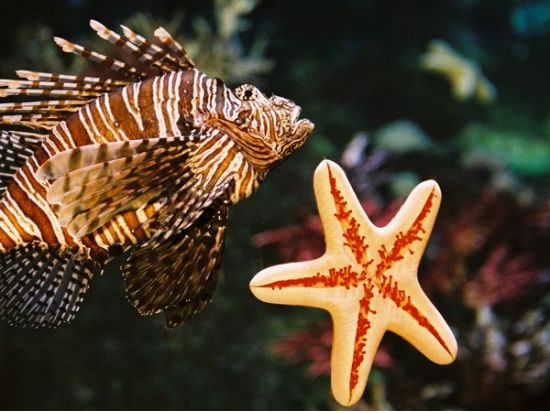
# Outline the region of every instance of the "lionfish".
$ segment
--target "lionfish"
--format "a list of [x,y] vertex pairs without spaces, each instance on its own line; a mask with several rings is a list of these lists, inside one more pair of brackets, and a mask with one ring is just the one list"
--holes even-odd
[[107,67],[119,75],[112,78],[67,75],[18,70],[18,80],[0,80],[0,96],[39,97],[29,101],[19,100],[0,104],[0,124],[9,126],[0,132],[0,316],[13,326],[54,327],[70,321],[75,317],[93,276],[100,274],[109,258],[122,252],[132,251],[122,268],[128,298],[142,316],[164,312],[168,329],[175,327],[202,310],[211,299],[218,279],[229,206],[247,198],[258,188],[268,172],[304,143],[315,127],[308,119],[300,119],[301,108],[290,100],[277,96],[267,97],[249,83],[230,89],[219,79],[209,77],[197,69],[193,61],[167,31],[160,27],[154,32],[155,40],[149,40],[124,26],[122,36],[93,20],[89,23],[100,37],[132,55],[133,65],[56,37],[55,41],[64,51],[78,55]]

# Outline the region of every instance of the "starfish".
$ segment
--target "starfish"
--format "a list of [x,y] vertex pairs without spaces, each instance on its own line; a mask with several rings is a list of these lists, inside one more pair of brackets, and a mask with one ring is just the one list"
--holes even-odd
[[325,236],[326,252],[316,260],[272,266],[261,271],[250,282],[251,291],[259,299],[269,303],[315,307],[327,310],[332,317],[334,329],[331,358],[331,386],[334,397],[342,405],[349,406],[357,402],[363,394],[375,353],[384,334],[388,330],[402,336],[434,363],[449,364],[457,357],[457,343],[448,325],[420,287],[417,276],[418,266],[433,226],[441,200],[439,185],[433,180],[422,182],[413,190],[400,210],[389,224],[381,228],[374,225],[363,210],[342,169],[332,161],[323,161],[317,168],[314,175],[314,189]]

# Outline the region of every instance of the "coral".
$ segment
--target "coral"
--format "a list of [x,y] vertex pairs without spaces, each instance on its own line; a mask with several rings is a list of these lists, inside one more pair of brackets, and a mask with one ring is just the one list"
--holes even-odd
[[433,143],[428,135],[416,124],[409,120],[398,120],[389,123],[378,129],[374,136],[374,141],[377,148],[382,148],[393,153],[399,154],[408,152],[425,150],[431,147]]
[[[541,272],[541,269],[532,264],[532,255],[528,253],[510,255],[509,248],[505,245],[498,245],[490,252],[486,262],[481,267],[478,274],[472,280],[467,282],[464,287],[465,303],[471,306],[487,305],[492,306],[501,302],[513,299],[524,294],[527,287],[532,286]],[[507,278],[504,283],[503,274]]]
[[502,174],[502,169],[506,168],[521,175],[535,176],[550,173],[550,139],[537,136],[527,138],[525,132],[510,130],[495,130],[487,126],[474,123],[466,127],[462,132],[457,145],[464,149],[463,154],[463,161],[471,167],[484,162],[491,168]]
[[478,100],[483,103],[491,103],[497,98],[497,92],[495,87],[484,75],[476,62],[461,55],[450,46],[447,42],[440,40],[433,40],[429,43],[427,52],[420,58],[420,64],[423,69],[439,73],[447,77],[451,84],[454,96],[459,100],[467,100],[475,97]]
[[[259,76],[272,70],[272,62],[263,56],[267,42],[265,37],[257,35],[252,39],[250,47],[246,51],[241,40],[241,34],[247,31],[248,27],[245,17],[257,6],[258,0],[217,0],[213,2],[214,21],[211,25],[205,17],[197,16],[190,21],[186,21],[181,12],[175,14],[169,19],[158,19],[147,13],[137,13],[125,19],[122,24],[151,38],[155,29],[160,26],[172,33],[177,41],[181,43],[196,62],[199,68],[213,77],[219,77],[232,84],[257,81]],[[22,51],[16,62],[3,61],[0,65],[6,71],[28,65],[39,67],[43,70],[59,73],[91,73],[110,76],[110,72],[100,66],[83,62],[83,59],[74,58],[66,61],[61,59],[54,43],[51,29],[44,27],[31,27],[23,26],[16,33],[18,48]],[[101,51],[105,49],[105,43],[90,33],[89,38],[79,39],[80,43],[91,49]],[[114,56],[121,55],[120,49],[112,47],[108,54]],[[131,62],[141,68],[140,62]],[[41,53],[35,53],[38,48]],[[37,55],[41,61],[36,61]]]

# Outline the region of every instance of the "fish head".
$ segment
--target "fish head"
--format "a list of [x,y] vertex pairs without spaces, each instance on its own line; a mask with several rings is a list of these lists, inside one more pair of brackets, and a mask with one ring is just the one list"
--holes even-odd
[[238,116],[238,123],[254,132],[279,155],[282,160],[302,145],[311,134],[314,128],[314,124],[310,120],[300,117],[301,107],[289,99],[274,95],[268,98],[257,88],[249,84],[244,84],[235,89],[234,94],[241,102],[241,109]]

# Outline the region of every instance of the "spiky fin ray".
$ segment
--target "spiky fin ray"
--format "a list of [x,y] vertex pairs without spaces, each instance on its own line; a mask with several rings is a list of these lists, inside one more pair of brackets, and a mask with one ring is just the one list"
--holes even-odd
[[146,73],[138,71],[135,67],[132,67],[121,61],[86,48],[80,45],[71,42],[59,37],[54,37],[54,40],[59,47],[61,47],[64,52],[71,53],[81,56],[89,60],[103,65],[116,72],[118,72],[135,79],[142,79],[147,77]]
[[42,81],[36,80],[24,80],[0,79],[0,87],[3,87],[13,89],[41,89],[45,90],[58,89],[77,90],[82,91],[91,90],[101,92],[107,92],[113,90],[116,86],[107,85],[99,83],[91,83],[65,82]]
[[164,28],[160,27],[155,30],[154,34],[157,39],[170,50],[172,51],[184,68],[189,69],[194,68],[195,64],[189,56],[183,47],[164,29]]
[[121,25],[124,35],[132,42],[139,47],[140,50],[152,56],[153,61],[162,63],[172,68],[172,70],[182,70],[189,69],[189,66],[181,63],[178,59],[171,55],[172,51],[166,48],[162,48],[152,43],[142,36],[134,32],[126,26]]
[[0,124],[18,126],[24,126],[33,129],[44,129],[49,130],[56,126],[59,122],[66,117],[62,114],[24,114],[20,115],[0,115]]
[[216,285],[226,224],[228,203],[226,199],[220,198],[212,203],[202,214],[191,227],[174,232],[169,238],[155,237],[136,250],[123,267],[128,297],[141,314],[150,315],[165,310],[167,314],[167,327],[173,328],[201,310],[211,299]]
[[156,61],[155,60],[152,55],[142,50],[129,39],[121,36],[117,33],[98,22],[94,20],[90,20],[90,25],[102,39],[106,40],[112,44],[130,53],[141,62],[157,69],[165,73],[173,71],[168,67]]
[[0,103],[0,114],[4,114],[25,113],[29,114],[59,112],[76,112],[85,102],[81,100],[44,100],[40,101],[19,102],[9,103]]
[[72,113],[76,111],[91,100],[96,98],[119,87],[120,82],[109,79],[105,79],[53,74],[19,70],[17,75],[27,80],[20,80],[0,79],[0,97],[14,96],[39,96],[45,100],[22,102],[12,102],[0,104],[0,124],[19,126],[36,129],[50,130]]
[[63,250],[51,250],[47,246],[36,243],[32,243],[12,249],[0,255],[0,317],[8,321],[10,325],[39,327],[44,326],[55,327],[62,323],[70,322],[76,315],[93,274],[98,263],[90,259],[85,252],[67,249]]
[[39,96],[44,97],[85,99],[89,100],[101,96],[102,92],[92,91],[88,91],[61,89],[22,89],[4,88],[0,90],[0,97],[17,96]]
[[0,131],[0,194],[3,194],[9,182],[12,180],[13,176],[17,171],[35,151],[42,141],[43,135],[26,134],[7,131]]
[[27,71],[29,70],[17,70],[16,73],[20,78],[35,81],[70,82],[81,84],[110,85],[120,87],[129,84],[127,81],[105,78],[76,75],[57,74],[53,73]]
[[[0,108],[0,124],[10,125],[47,131],[52,129],[68,116],[89,102],[122,86],[129,85],[129,81],[106,78],[17,70],[20,80],[0,79],[0,97],[30,97],[35,96],[45,99],[34,102],[17,102],[2,104]],[[194,64],[182,48],[164,29],[160,28],[156,31],[162,45],[157,46],[138,34],[123,26],[123,32],[129,36],[121,36],[98,22],[91,20],[90,24],[100,37],[116,45],[129,52],[143,63],[156,70],[164,73],[193,68]],[[66,52],[75,54],[108,67],[112,70],[136,80],[146,79],[149,75],[126,63],[55,36],[54,41]]]

